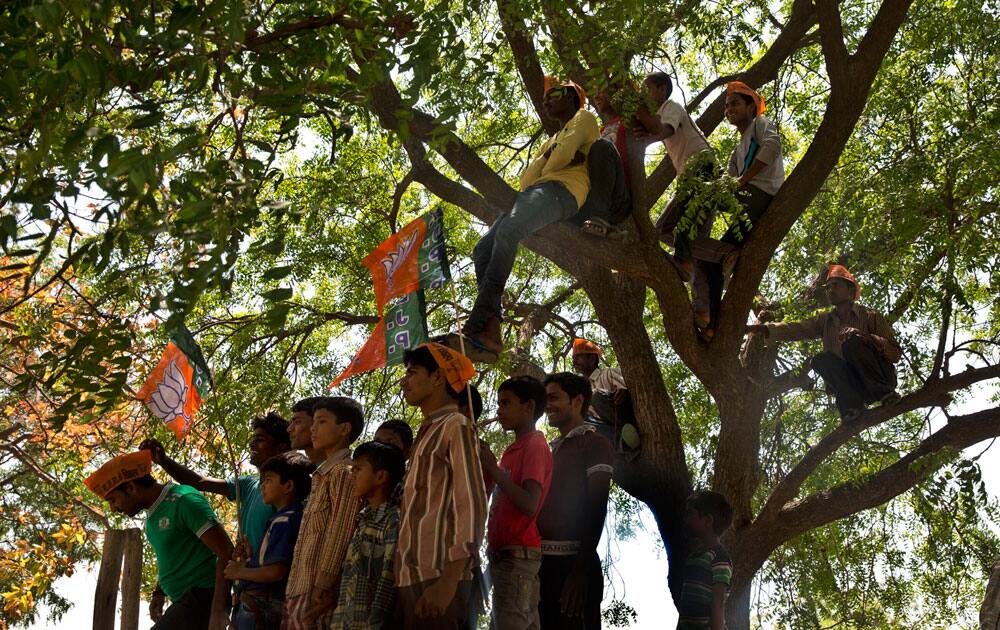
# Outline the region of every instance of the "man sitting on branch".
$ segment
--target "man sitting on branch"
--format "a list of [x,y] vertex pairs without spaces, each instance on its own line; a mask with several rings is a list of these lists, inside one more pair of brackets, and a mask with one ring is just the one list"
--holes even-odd
[[466,338],[463,343],[457,334],[447,337],[448,345],[478,360],[490,362],[503,350],[500,327],[501,298],[515,261],[518,247],[522,239],[555,222],[565,220],[575,215],[586,199],[590,188],[587,161],[589,149],[600,134],[596,116],[584,109],[586,94],[581,87],[572,82],[558,83],[547,77],[543,107],[548,116],[560,122],[561,128],[541,146],[539,154],[521,175],[519,192],[510,211],[500,216],[472,250],[479,295],[462,331]]
[[825,289],[833,310],[799,322],[777,323],[750,325],[747,329],[749,334],[760,334],[775,341],[787,341],[822,338],[824,351],[810,359],[811,369],[822,377],[827,387],[834,395],[842,420],[854,421],[870,403],[892,404],[900,398],[896,391],[897,378],[894,364],[901,358],[901,349],[895,339],[892,328],[882,315],[857,303],[860,296],[860,287],[854,276],[843,266],[834,264],[829,267]]

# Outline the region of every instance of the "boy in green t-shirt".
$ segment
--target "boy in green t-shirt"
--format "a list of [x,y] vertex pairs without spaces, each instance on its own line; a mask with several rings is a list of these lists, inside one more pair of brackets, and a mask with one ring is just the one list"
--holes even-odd
[[191,486],[158,483],[151,475],[152,457],[147,449],[114,458],[106,463],[85,481],[88,487],[107,502],[114,511],[132,517],[146,511],[145,532],[156,555],[159,584],[172,603],[153,626],[154,630],[181,628],[188,630],[226,630],[228,623],[229,589],[222,572],[233,551],[233,545],[203,495]]

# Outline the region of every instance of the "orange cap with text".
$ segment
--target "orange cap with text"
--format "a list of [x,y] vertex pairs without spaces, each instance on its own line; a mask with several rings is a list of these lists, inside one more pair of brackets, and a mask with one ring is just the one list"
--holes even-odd
[[467,357],[439,343],[429,342],[417,347],[426,347],[431,353],[440,369],[444,371],[447,381],[454,391],[460,392],[476,373],[472,361]]
[[123,483],[143,477],[151,473],[152,467],[152,460],[151,451],[147,450],[138,451],[118,456],[108,461],[83,482],[96,494],[103,499],[113,490]]

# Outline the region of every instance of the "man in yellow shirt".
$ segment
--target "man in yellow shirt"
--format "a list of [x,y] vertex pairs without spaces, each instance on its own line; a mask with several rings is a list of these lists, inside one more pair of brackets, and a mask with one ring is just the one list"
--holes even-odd
[[512,209],[498,218],[474,248],[472,253],[479,291],[474,307],[462,331],[475,348],[496,354],[504,350],[500,332],[501,297],[516,258],[518,245],[523,238],[550,224],[573,217],[587,198],[590,186],[586,160],[590,147],[599,136],[599,126],[596,117],[584,109],[587,94],[573,82],[553,83],[546,91],[543,102],[545,114],[561,123],[561,129],[541,146],[539,154],[520,176],[520,189]]

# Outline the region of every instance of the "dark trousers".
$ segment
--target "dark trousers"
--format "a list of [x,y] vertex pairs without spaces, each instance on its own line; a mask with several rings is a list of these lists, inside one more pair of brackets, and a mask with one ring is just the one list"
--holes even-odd
[[152,630],[204,630],[208,628],[211,612],[214,592],[214,588],[192,588],[169,606],[164,612],[160,620],[153,625]]
[[[741,246],[755,225],[760,219],[771,203],[773,196],[752,185],[748,185],[737,193],[737,198],[743,206],[750,220],[749,227],[738,221],[729,227],[721,239],[721,243],[732,247],[732,251]],[[709,310],[713,328],[719,311],[725,278],[723,274],[723,266],[721,262],[706,262],[704,266],[707,285],[706,289],[709,296]]]
[[896,388],[897,379],[894,365],[886,359],[874,344],[855,335],[842,345],[842,357],[830,352],[823,352],[813,357],[811,363],[813,371],[822,377],[827,388],[834,394],[838,409],[842,415],[848,411],[864,409],[866,405],[875,402]]
[[588,563],[586,579],[587,583],[587,596],[582,617],[569,617],[562,613],[560,603],[564,585],[567,579],[576,566],[577,556],[543,556],[539,573],[540,583],[540,592],[539,611],[541,630],[601,630],[601,603],[603,599],[604,578],[602,573],[600,560],[596,552],[592,552],[592,557]]
[[587,157],[588,172],[590,180],[590,190],[587,198],[574,219],[577,224],[592,218],[601,219],[610,223],[617,223],[628,217],[631,212],[630,192],[626,181],[622,158],[614,144],[608,140],[602,138],[594,142],[590,148]]
[[478,583],[473,580],[464,580],[459,582],[452,602],[441,617],[425,619],[417,618],[415,612],[417,602],[425,591],[435,581],[429,580],[418,584],[397,589],[396,602],[391,622],[385,626],[394,630],[476,630],[478,623],[478,617],[481,611],[481,596]]
[[507,213],[499,217],[473,248],[472,255],[478,286],[478,296],[465,326],[465,333],[474,334],[481,332],[488,318],[500,315],[502,294],[515,262],[520,241],[525,237],[552,223],[568,219],[578,211],[576,199],[563,184],[552,182],[545,182],[531,186],[517,195],[513,208]]

